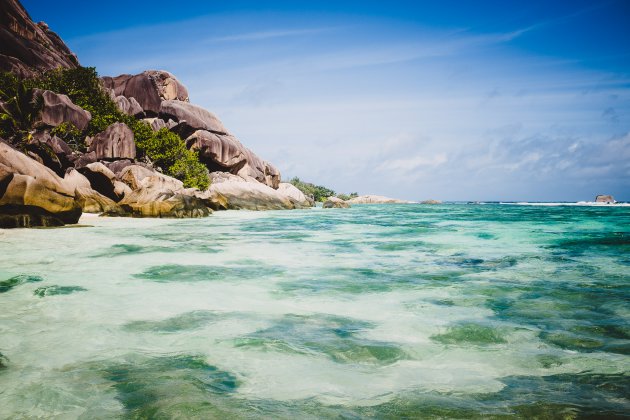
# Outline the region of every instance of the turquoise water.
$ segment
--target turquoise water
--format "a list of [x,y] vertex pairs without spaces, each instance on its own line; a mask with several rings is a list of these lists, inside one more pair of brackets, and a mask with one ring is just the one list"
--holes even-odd
[[630,207],[451,205],[367,205],[344,209],[265,212],[218,212],[206,219],[176,220],[85,218],[81,222],[91,227],[0,231],[0,418],[367,418],[543,418],[622,417],[630,412]]

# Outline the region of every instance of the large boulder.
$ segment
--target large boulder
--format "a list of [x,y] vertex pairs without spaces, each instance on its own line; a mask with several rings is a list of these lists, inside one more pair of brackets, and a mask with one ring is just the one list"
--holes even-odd
[[303,194],[303,192],[293,185],[289,183],[280,183],[277,191],[287,197],[293,204],[295,208],[309,208],[314,206],[314,201]]
[[18,0],[1,0],[0,5],[0,72],[11,72],[22,77],[32,77],[38,72],[53,69],[60,67],[67,68],[73,68],[78,67],[79,63],[76,56],[72,53],[57,34],[50,30],[44,22],[34,23],[29,15]]
[[114,101],[120,111],[128,115],[133,116],[139,118],[144,115],[144,111],[140,105],[134,97],[127,98],[127,97],[121,95],[116,97],[115,97]]
[[120,208],[115,201],[107,197],[92,189],[90,181],[76,169],[72,168],[65,173],[64,180],[68,186],[74,188],[77,201],[81,207],[83,212],[86,213],[121,212]]
[[280,172],[271,164],[261,159],[249,149],[247,148],[234,136],[218,134],[205,130],[196,130],[186,140],[187,147],[198,152],[200,160],[207,166],[210,172],[219,171],[226,172],[246,178],[253,178],[277,190],[280,181]]
[[59,177],[63,176],[67,168],[71,167],[78,156],[73,153],[68,144],[58,137],[50,134],[48,131],[39,131],[34,133],[26,147],[29,156],[53,170]]
[[363,195],[361,196],[355,197],[348,200],[347,199],[347,203],[354,204],[395,204],[412,203],[404,200],[395,199],[383,196],[373,195]]
[[174,190],[168,187],[182,185],[169,180],[166,175],[157,174],[142,178],[139,182],[138,188],[129,194],[119,203],[122,212],[106,212],[107,215],[118,216],[172,218],[192,218],[208,216],[211,212],[203,200],[195,196],[193,192],[179,188]]
[[351,204],[349,204],[343,200],[337,197],[329,197],[323,204],[323,208],[349,208]]
[[0,141],[0,228],[43,226],[58,226],[68,223],[76,223],[81,215],[81,208],[76,199],[74,189],[50,169]]
[[51,127],[55,127],[63,123],[69,123],[75,126],[78,130],[83,131],[88,125],[91,119],[91,114],[73,103],[67,95],[62,94],[58,94],[48,90],[35,90],[35,97],[42,97],[42,108],[40,118],[41,122]]
[[125,123],[113,123],[104,131],[98,134],[93,138],[89,148],[89,152],[95,152],[97,160],[102,160],[135,159],[136,155],[136,149],[134,139],[134,135],[131,129]]
[[166,189],[174,191],[178,191],[183,189],[183,182],[169,176],[159,173],[152,169],[138,165],[130,165],[126,167],[118,174],[118,178],[133,190],[137,190],[145,186],[143,181],[147,178],[154,178],[151,182],[154,187],[158,182],[162,190]]
[[89,181],[91,189],[114,201],[118,201],[124,196],[125,190],[116,184],[117,180],[116,175],[101,162],[95,162],[78,169],[79,172]]
[[204,130],[219,134],[228,134],[227,130],[219,119],[211,112],[199,106],[186,102],[178,100],[166,100],[161,103],[159,117],[165,121],[169,119],[176,121],[179,124],[173,128],[178,134],[184,138],[188,137],[197,130]]
[[150,70],[136,75],[132,75],[126,74],[115,77],[102,77],[104,87],[111,89],[116,96],[122,95],[129,99],[133,97],[138,103],[146,114],[154,116],[160,112],[161,101],[168,100],[188,101],[188,92],[184,85],[179,82],[170,72]]
[[205,201],[208,206],[216,210],[228,209],[267,210],[294,209],[296,207],[289,197],[270,187],[251,178],[245,179],[239,176],[223,172],[213,172],[210,175],[212,181],[210,187],[205,191],[195,195]]

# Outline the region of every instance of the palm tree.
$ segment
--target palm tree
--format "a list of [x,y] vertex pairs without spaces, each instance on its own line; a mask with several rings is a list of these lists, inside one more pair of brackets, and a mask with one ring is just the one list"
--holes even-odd
[[38,94],[23,81],[15,79],[15,83],[10,83],[0,88],[0,127],[0,134],[13,145],[23,147],[31,140],[43,105],[43,96]]

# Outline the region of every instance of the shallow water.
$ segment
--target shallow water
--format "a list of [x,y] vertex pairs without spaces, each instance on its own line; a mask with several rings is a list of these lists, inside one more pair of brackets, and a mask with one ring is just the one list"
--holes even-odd
[[624,417],[630,410],[630,207],[451,205],[367,205],[344,209],[265,212],[218,212],[206,219],[172,220],[89,218],[81,221],[90,228],[0,231],[0,418],[306,418],[500,418],[509,416],[536,418]]

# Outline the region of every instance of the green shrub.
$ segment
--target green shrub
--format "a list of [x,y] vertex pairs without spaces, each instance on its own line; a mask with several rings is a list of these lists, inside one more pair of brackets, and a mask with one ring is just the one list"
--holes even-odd
[[210,184],[208,170],[205,165],[199,162],[197,152],[192,151],[185,149],[184,155],[169,168],[168,174],[182,181],[187,188],[197,188],[202,191],[208,188]]
[[336,195],[334,191],[325,187],[312,184],[301,181],[298,177],[293,177],[289,182],[301,191],[308,197],[312,197],[316,201],[325,201],[328,197]]
[[136,139],[136,146],[140,155],[147,157],[150,162],[155,166],[160,168],[166,174],[172,176],[184,182],[184,187],[194,187],[204,191],[209,185],[208,170],[203,164],[199,162],[197,153],[187,149],[183,140],[177,134],[170,132],[167,128],[163,128],[148,137]]

